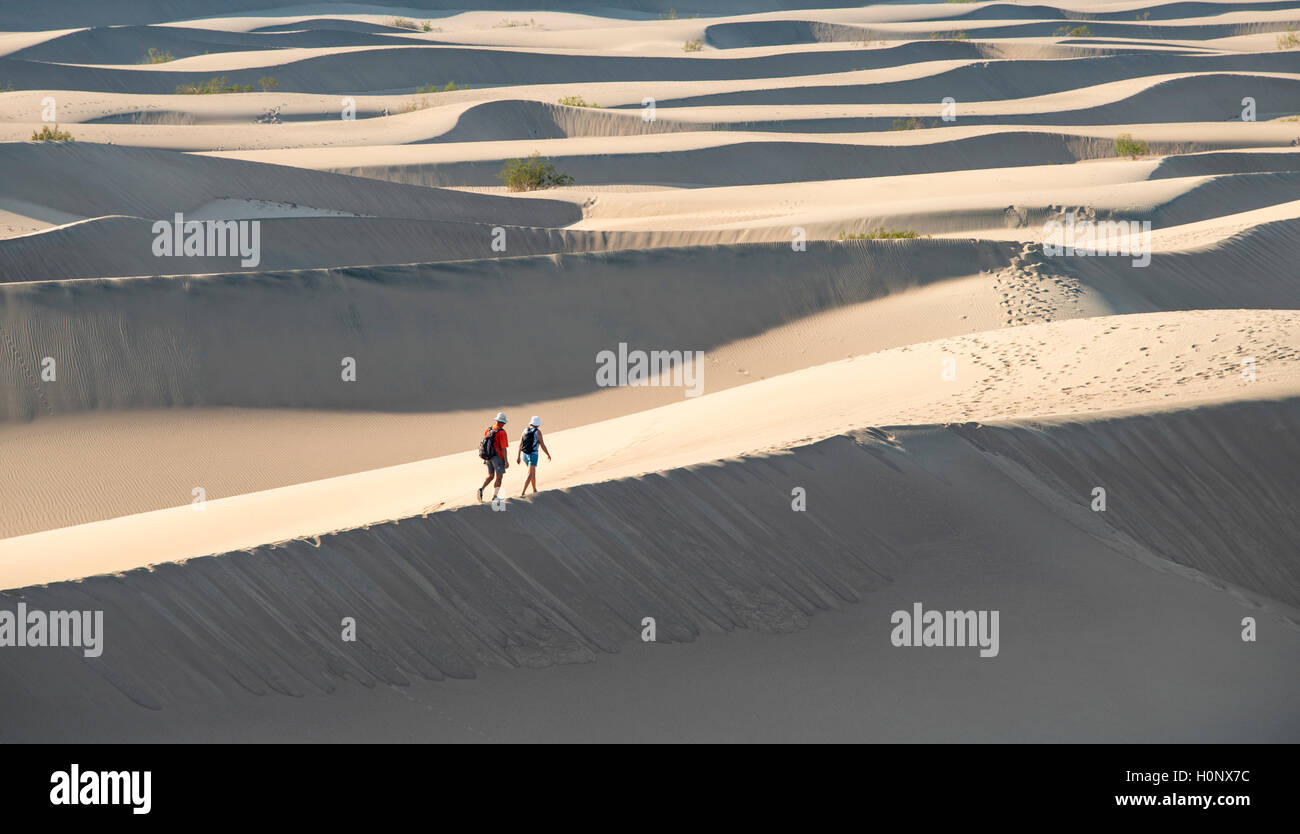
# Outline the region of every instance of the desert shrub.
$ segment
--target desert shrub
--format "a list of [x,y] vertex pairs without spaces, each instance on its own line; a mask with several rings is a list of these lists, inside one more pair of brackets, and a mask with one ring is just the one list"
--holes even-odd
[[1287,50],[1300,48],[1300,33],[1293,29],[1289,29],[1285,32],[1277,37],[1277,48],[1280,50]]
[[268,92],[279,87],[278,82],[274,77],[265,76],[259,79],[257,83],[261,88],[263,92]]
[[75,141],[71,133],[64,130],[60,130],[56,124],[52,129],[50,125],[43,126],[41,130],[33,133],[31,141],[50,142],[68,142]]
[[1125,133],[1118,136],[1115,141],[1115,149],[1117,156],[1127,156],[1135,159],[1148,153],[1148,146],[1145,141],[1134,139],[1131,134]]
[[703,42],[699,39],[691,39],[684,42],[683,49],[686,52],[695,52],[703,50]]
[[176,94],[220,94],[250,92],[254,91],[252,85],[230,84],[225,76],[211,78],[204,83],[177,85]]
[[427,94],[471,89],[468,84],[458,85],[453,81],[448,81],[443,87],[439,88],[436,83],[432,83],[418,87],[416,91],[419,94]]
[[169,62],[175,60],[173,55],[168,51],[160,51],[152,47],[148,49],[148,55],[140,62],[143,64],[157,64]]
[[915,118],[909,118],[907,119],[895,119],[892,124],[891,130],[896,131],[913,130],[920,129],[924,127],[923,123],[919,120]]
[[575,107],[596,108],[603,108],[603,106],[586,100],[580,96],[574,95],[559,98],[558,103],[562,105]]
[[847,233],[840,231],[839,240],[867,240],[890,239],[911,239],[920,237],[919,233],[914,230],[891,230],[881,227],[864,233]]
[[442,31],[440,27],[434,27],[430,21],[427,20],[422,22],[421,27],[422,32],[440,32]]
[[931,40],[967,40],[967,33],[963,30],[958,31],[938,32],[932,32],[929,36]]
[[419,30],[421,26],[412,20],[401,17],[395,17],[389,20],[389,26],[396,28],[400,28],[412,30]]
[[1085,25],[1081,25],[1072,28],[1068,26],[1062,26],[1056,30],[1055,35],[1063,37],[1078,37],[1090,35],[1090,29]]
[[572,184],[573,177],[560,173],[550,161],[543,160],[537,151],[526,158],[508,160],[497,175],[511,191],[534,191]]
[[509,28],[532,27],[538,26],[535,19],[531,18],[527,21],[508,19],[503,19],[494,25],[494,28]]

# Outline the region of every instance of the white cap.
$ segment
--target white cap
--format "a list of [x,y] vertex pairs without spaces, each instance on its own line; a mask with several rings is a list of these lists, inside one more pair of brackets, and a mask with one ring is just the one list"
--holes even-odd
[[530,421],[530,425],[540,427],[542,423],[539,416],[533,416]]
[[504,424],[508,422],[506,416],[504,412],[498,412],[495,419],[496,421]]

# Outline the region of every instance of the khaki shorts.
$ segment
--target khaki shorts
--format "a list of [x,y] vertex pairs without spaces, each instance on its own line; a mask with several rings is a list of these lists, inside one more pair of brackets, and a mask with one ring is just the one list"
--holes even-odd
[[504,459],[499,455],[484,461],[488,469],[490,474],[504,474],[506,468]]

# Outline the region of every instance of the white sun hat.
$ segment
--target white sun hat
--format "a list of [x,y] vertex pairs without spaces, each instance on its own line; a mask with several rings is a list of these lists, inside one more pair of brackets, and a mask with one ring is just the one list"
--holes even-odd
[[539,416],[533,416],[530,421],[530,425],[538,427],[542,426],[542,422]]
[[504,412],[498,412],[495,419],[496,421],[504,424],[508,422],[506,416]]

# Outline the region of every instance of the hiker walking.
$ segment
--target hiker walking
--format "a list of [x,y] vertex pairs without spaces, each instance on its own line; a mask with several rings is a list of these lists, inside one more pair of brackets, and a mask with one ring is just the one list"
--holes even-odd
[[539,457],[538,453],[539,449],[546,454],[549,462],[551,457],[542,437],[541,427],[542,423],[538,416],[533,416],[521,439],[517,455],[517,464],[522,459],[527,462],[529,469],[521,497],[527,494],[528,486],[532,484],[534,495],[537,491],[536,478],[536,468]]
[[483,484],[478,490],[478,500],[482,503],[484,490],[495,476],[495,484],[493,496],[494,501],[498,498],[504,474],[509,465],[506,459],[508,451],[508,438],[504,428],[507,421],[505,413],[500,411],[496,416],[494,424],[486,429],[479,448],[479,456],[487,465],[488,475]]

